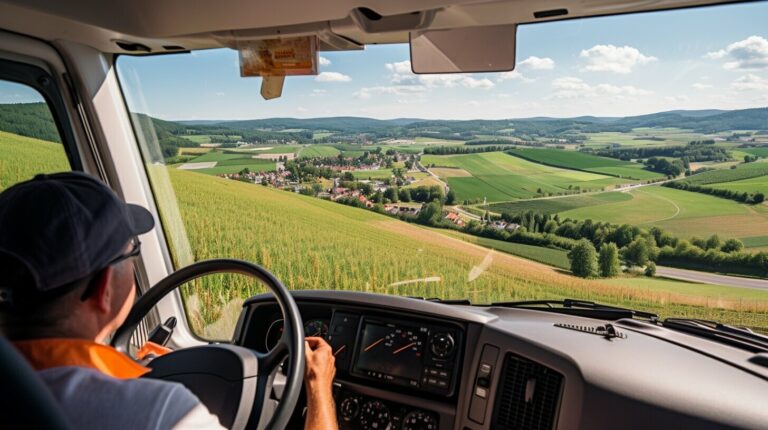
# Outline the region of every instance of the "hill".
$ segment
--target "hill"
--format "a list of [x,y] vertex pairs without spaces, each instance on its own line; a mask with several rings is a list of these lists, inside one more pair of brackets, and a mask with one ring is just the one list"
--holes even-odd
[[60,142],[59,134],[49,109],[46,103],[41,102],[37,103],[0,104],[0,131],[3,131],[20,135],[44,140],[52,142]]

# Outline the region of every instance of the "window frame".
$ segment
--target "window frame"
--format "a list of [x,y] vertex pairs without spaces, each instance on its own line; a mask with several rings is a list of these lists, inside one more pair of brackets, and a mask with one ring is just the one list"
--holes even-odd
[[42,68],[29,64],[0,58],[0,80],[21,84],[36,90],[43,98],[48,107],[56,125],[57,130],[72,171],[83,171],[83,164],[78,151],[76,139],[68,116],[66,106],[62,97],[62,93],[55,79]]

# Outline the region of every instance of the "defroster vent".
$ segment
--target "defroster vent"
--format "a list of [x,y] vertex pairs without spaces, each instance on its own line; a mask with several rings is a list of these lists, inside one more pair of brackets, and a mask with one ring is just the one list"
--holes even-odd
[[559,373],[542,365],[512,353],[508,353],[505,358],[498,390],[496,397],[496,403],[493,416],[493,429],[534,430],[549,430],[553,428],[558,409],[562,390],[563,376]]

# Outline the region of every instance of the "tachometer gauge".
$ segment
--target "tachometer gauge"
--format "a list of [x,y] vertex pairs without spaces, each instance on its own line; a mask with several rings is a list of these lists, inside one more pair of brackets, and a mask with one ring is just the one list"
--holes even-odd
[[305,335],[315,337],[322,337],[323,339],[327,339],[328,331],[328,325],[324,321],[320,320],[310,320],[305,323],[304,327]]
[[266,334],[265,339],[265,346],[268,351],[272,350],[279,342],[282,336],[284,329],[284,319],[278,319],[273,322],[269,327]]
[[381,402],[377,400],[367,402],[363,405],[360,411],[360,423],[362,424],[362,428],[368,430],[387,430],[391,428],[389,408]]
[[422,411],[414,411],[405,416],[402,427],[403,430],[435,430],[438,428],[436,420],[433,415]]

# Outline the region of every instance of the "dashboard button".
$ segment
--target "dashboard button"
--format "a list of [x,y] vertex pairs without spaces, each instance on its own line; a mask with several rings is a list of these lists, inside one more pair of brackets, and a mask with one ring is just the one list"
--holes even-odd
[[487,390],[487,389],[480,387],[476,387],[475,394],[476,396],[481,398],[483,399],[487,398],[488,391]]

